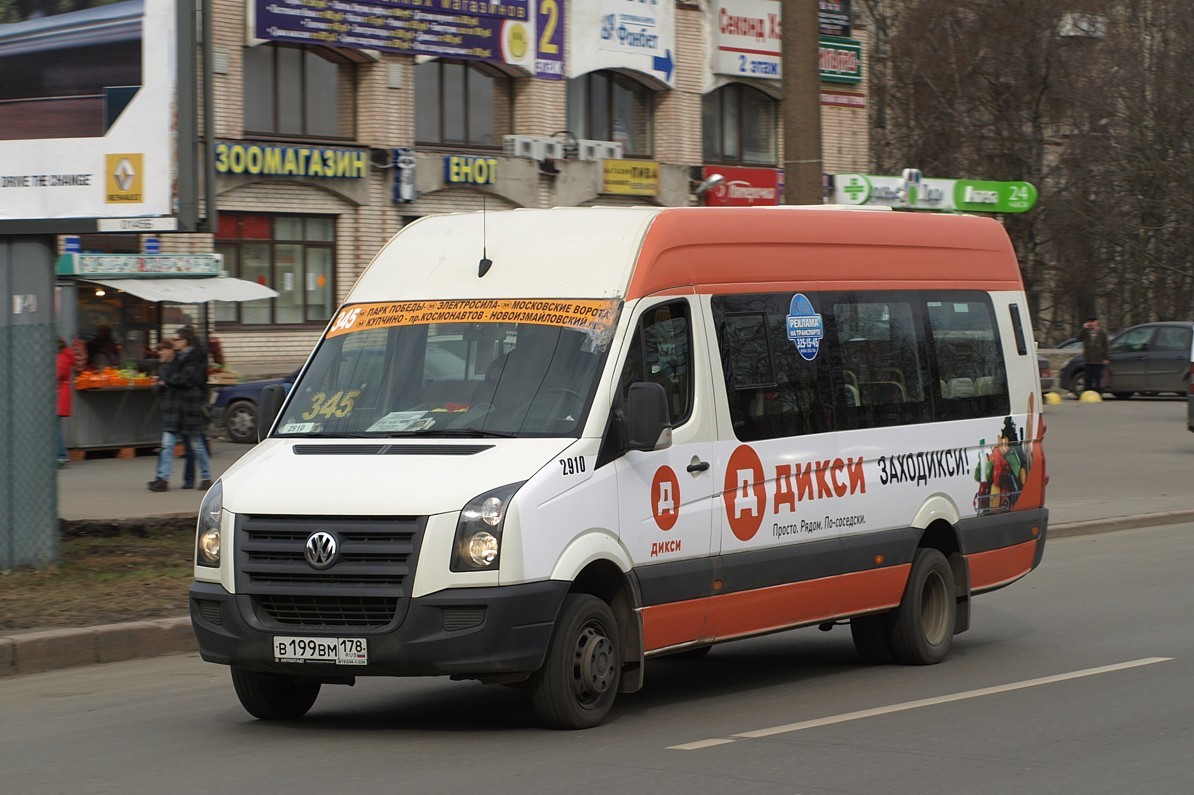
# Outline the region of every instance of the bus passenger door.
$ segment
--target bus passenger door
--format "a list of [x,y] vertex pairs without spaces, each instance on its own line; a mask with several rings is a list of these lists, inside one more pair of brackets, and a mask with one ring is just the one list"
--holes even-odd
[[664,386],[672,425],[672,445],[662,450],[630,451],[616,460],[621,539],[634,560],[642,597],[645,647],[647,651],[696,641],[701,635],[713,579],[711,559],[714,499],[720,477],[713,464],[714,426],[706,336],[690,299],[645,300],[622,364],[617,388],[624,406],[631,383],[647,381]]

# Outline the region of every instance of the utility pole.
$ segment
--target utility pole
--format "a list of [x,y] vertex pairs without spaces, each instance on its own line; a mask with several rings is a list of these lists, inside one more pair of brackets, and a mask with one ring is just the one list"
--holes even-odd
[[782,108],[784,123],[784,203],[789,204],[821,204],[823,170],[820,113],[819,45],[818,0],[782,0],[782,73],[784,93]]

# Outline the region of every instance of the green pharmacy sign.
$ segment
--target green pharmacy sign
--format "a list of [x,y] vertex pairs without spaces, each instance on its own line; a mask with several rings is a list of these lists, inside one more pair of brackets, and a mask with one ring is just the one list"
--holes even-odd
[[1038,196],[1036,188],[1028,182],[1011,181],[1007,182],[924,178],[912,183],[900,177],[846,173],[834,175],[834,201],[839,204],[978,213],[1019,213],[1028,211],[1035,206]]

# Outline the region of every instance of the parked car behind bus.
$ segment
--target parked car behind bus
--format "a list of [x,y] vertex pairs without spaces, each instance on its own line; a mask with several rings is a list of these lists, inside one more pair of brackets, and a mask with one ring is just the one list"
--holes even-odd
[[[1108,371],[1104,376],[1103,392],[1109,392],[1119,399],[1127,399],[1136,394],[1151,395],[1162,393],[1187,394],[1190,377],[1190,357],[1194,335],[1194,322],[1154,322],[1131,327],[1113,336],[1110,341]],[[1062,387],[1078,395],[1085,390],[1084,357],[1080,352],[1063,369],[1061,379]]]

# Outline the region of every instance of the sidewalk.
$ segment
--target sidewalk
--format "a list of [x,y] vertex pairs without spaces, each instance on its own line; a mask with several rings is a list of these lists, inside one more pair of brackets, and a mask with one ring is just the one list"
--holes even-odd
[[[1049,538],[1054,538],[1194,520],[1194,503],[1187,474],[1194,451],[1194,435],[1185,430],[1185,400],[1160,401],[1136,400],[1084,405],[1072,400],[1046,408],[1045,448],[1050,480],[1045,499],[1050,511]],[[149,492],[145,485],[153,478],[156,457],[144,456],[131,459],[96,459],[70,464],[59,471],[59,510],[64,532],[108,531],[115,525],[130,532],[174,522],[193,527],[203,492],[180,489],[183,463],[177,459],[168,493]],[[197,650],[188,616],[94,627],[17,632],[0,638],[0,676]],[[252,447],[216,440],[210,462],[214,481]]]

